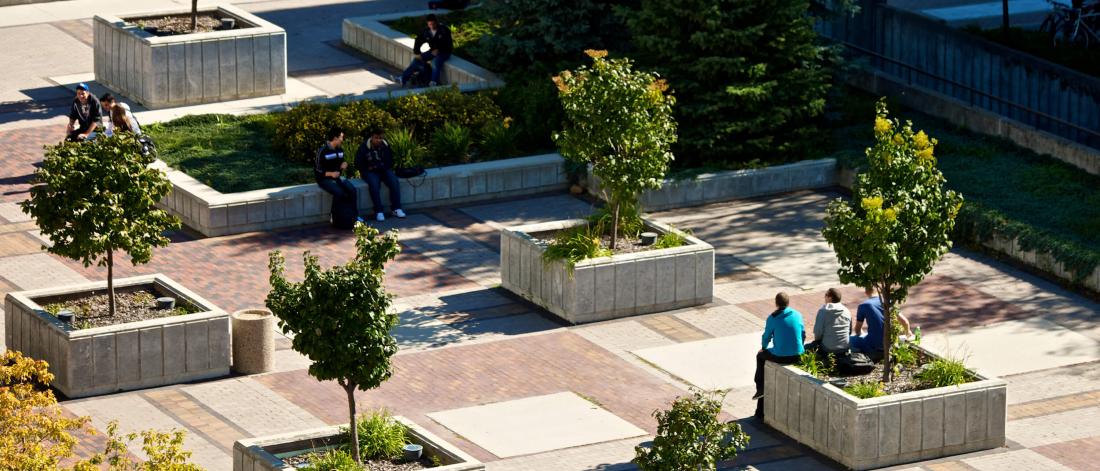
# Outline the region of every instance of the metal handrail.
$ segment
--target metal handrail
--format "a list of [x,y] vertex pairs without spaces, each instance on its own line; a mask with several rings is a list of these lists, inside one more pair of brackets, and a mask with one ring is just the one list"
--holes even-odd
[[847,48],[900,66],[908,71],[906,79],[908,85],[913,86],[912,71],[938,81],[967,91],[970,105],[975,106],[975,95],[995,101],[1038,118],[1045,119],[1059,125],[1066,126],[1100,139],[1100,132],[1066,121],[1062,119],[993,95],[947,78],[931,73],[906,63],[883,55],[848,42],[840,40],[835,40]]

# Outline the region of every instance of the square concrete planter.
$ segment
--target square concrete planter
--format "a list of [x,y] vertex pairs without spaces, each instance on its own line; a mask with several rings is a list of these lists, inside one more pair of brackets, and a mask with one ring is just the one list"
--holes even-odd
[[[576,324],[670,310],[709,303],[713,298],[714,250],[712,246],[690,235],[686,235],[686,244],[680,247],[661,249],[583,260],[576,263],[571,273],[564,262],[544,263],[541,257],[546,248],[531,235],[538,233],[566,229],[586,224],[582,218],[501,229],[501,274],[503,287],[539,305],[569,322]],[[646,219],[647,230],[663,233],[672,230],[667,225]]]
[[230,372],[230,329],[228,315],[209,302],[164,276],[157,274],[115,280],[116,291],[139,287],[150,288],[160,296],[170,296],[197,307],[201,312],[108,326],[75,330],[44,310],[41,305],[105,289],[106,281],[29,291],[9,293],[5,300],[5,340],[8,348],[47,362],[54,377],[53,386],[69,398],[75,398],[223,376]]
[[975,373],[976,381],[960,385],[903,393],[868,399],[859,399],[794,367],[767,362],[766,366],[764,407],[766,423],[782,433],[854,470],[864,470],[1006,446],[1006,383],[1001,379],[983,377]]
[[94,19],[94,68],[96,81],[150,109],[226,101],[254,97],[284,94],[286,87],[286,32],[281,28],[232,5],[222,5],[202,12],[216,12],[217,16],[236,19],[238,29],[157,37],[143,30],[134,22],[143,18],[190,13],[190,9],[177,9],[124,15],[126,19],[108,15],[96,15]]
[[[346,433],[341,431],[341,426],[331,426],[306,431],[259,438],[239,440],[233,444],[233,471],[291,471],[297,469],[284,463],[280,456],[322,447],[341,444],[346,441]],[[394,419],[406,427],[408,439],[411,443],[423,445],[423,456],[438,458],[443,466],[430,468],[434,471],[478,471],[484,469],[484,465],[480,462],[444,440],[403,417],[395,416]]]

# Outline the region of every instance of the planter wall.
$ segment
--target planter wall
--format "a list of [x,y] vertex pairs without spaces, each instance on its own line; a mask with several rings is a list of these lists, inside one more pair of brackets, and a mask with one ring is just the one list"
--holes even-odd
[[852,469],[863,470],[922,460],[926,460],[1004,446],[1006,425],[1006,381],[984,378],[962,385],[904,393],[869,399],[859,399],[796,368],[768,362],[766,368],[764,405],[765,423],[805,445]]
[[[574,227],[585,223],[584,219],[575,219],[501,229],[501,275],[503,287],[527,299],[574,324],[670,310],[709,303],[713,299],[714,251],[712,246],[692,236],[686,236],[687,244],[676,248],[654,250],[583,260],[576,263],[572,273],[562,261],[544,265],[541,257],[545,249],[530,234]],[[668,226],[655,221],[646,220],[646,226],[661,233],[671,230]]]
[[[341,426],[331,426],[301,432],[251,439],[239,440],[233,444],[233,471],[291,471],[296,469],[285,464],[275,454],[304,450],[320,445],[343,442],[346,434],[341,432]],[[438,457],[443,466],[431,468],[436,471],[478,471],[484,469],[484,465],[461,450],[403,417],[396,416],[393,418],[405,426],[410,442],[423,445],[423,455]]]
[[116,289],[138,286],[150,286],[157,292],[197,306],[202,311],[198,313],[81,330],[72,330],[42,308],[34,299],[57,297],[106,289],[106,281],[39,290],[9,293],[5,300],[5,339],[7,347],[48,363],[50,371],[55,377],[52,385],[70,398],[75,398],[223,376],[229,374],[230,356],[230,331],[228,315],[209,302],[164,276],[158,274],[115,280]]
[[[227,194],[221,193],[179,171],[169,168],[159,161],[157,166],[166,172],[173,185],[171,193],[158,205],[180,218],[184,224],[204,235],[209,237],[329,222],[332,197],[313,183],[286,187]],[[402,202],[405,210],[480,201],[568,189],[568,181],[562,168],[563,158],[557,154],[542,155],[428,169],[425,178],[400,179]],[[359,208],[369,212],[371,205],[367,185],[359,178],[351,180],[359,191]],[[388,189],[382,187],[382,201],[388,205]]]
[[[835,159],[820,159],[755,169],[728,171],[700,175],[690,179],[679,180],[665,179],[661,188],[644,192],[640,198],[645,210],[654,211],[726,201],[810,189],[826,188],[836,184],[837,165]],[[597,197],[601,196],[599,179],[591,174],[588,178],[590,192]]]
[[[342,36],[344,44],[363,52],[401,70],[405,69],[414,58],[413,50],[414,40],[404,33],[395,30],[381,22],[412,16],[423,16],[436,11],[425,10],[395,14],[348,18],[343,21]],[[446,85],[475,85],[485,89],[503,86],[503,82],[490,71],[457,56],[453,55],[445,64],[441,78]]]
[[[215,9],[220,16],[236,18],[239,29],[193,34],[157,37],[116,16],[96,15],[94,19],[94,66],[96,81],[152,109],[184,105],[219,102],[246,98],[284,94],[286,87],[286,34],[283,29],[234,6],[222,5]],[[190,8],[125,15],[129,18],[190,13]]]

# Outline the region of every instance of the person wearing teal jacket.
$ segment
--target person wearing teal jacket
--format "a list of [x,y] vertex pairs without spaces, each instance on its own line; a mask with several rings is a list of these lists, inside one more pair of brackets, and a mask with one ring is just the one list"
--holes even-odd
[[780,364],[792,364],[797,362],[804,349],[804,344],[806,336],[801,313],[789,307],[789,296],[783,292],[779,292],[775,298],[776,310],[767,318],[762,339],[762,347],[756,357],[757,363],[754,378],[757,390],[752,399],[757,400],[756,417],[763,418],[764,374],[764,366],[766,361],[770,361]]

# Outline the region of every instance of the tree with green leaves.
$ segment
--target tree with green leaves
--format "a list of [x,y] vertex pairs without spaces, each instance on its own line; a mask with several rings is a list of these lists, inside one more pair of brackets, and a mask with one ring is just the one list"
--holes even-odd
[[391,295],[386,292],[384,285],[385,264],[396,257],[400,250],[396,230],[381,234],[375,228],[359,223],[356,227],[356,254],[354,259],[344,265],[325,270],[319,266],[317,257],[308,252],[304,253],[305,273],[303,282],[289,282],[285,276],[285,259],[279,251],[271,252],[269,262],[271,290],[266,299],[266,305],[279,319],[279,325],[284,333],[293,334],[292,348],[313,360],[308,373],[320,380],[336,380],[347,394],[349,411],[349,443],[356,462],[361,458],[359,446],[354,393],[356,389],[365,391],[379,386],[392,375],[391,357],[398,352],[398,345],[390,331],[397,323],[397,314],[391,311]]
[[937,262],[952,246],[950,236],[963,201],[963,196],[944,188],[945,178],[937,167],[933,151],[937,141],[921,131],[914,132],[910,121],[901,124],[897,119],[890,119],[885,101],[879,100],[874,127],[875,143],[867,151],[868,170],[859,174],[850,200],[838,199],[830,203],[827,209],[823,236],[832,247],[840,265],[838,272],[841,282],[875,289],[881,297],[885,318],[883,342],[884,360],[884,383],[892,378],[891,349],[897,337],[896,320],[900,306],[905,302],[909,289],[921,282]]
[[589,50],[587,54],[594,60],[592,66],[582,66],[574,71],[565,71],[554,78],[565,115],[564,129],[554,136],[561,152],[568,160],[590,165],[592,173],[599,179],[612,212],[611,249],[615,249],[623,208],[636,208],[641,190],[660,188],[673,156],[668,147],[677,140],[676,123],[672,117],[673,97],[666,94],[667,86],[655,73],[635,71],[629,59],[606,59],[607,52]]
[[813,27],[815,18],[808,14],[809,0],[642,0],[640,8],[621,10],[629,25],[639,65],[655,70],[668,80],[677,99],[676,118],[682,125],[677,153],[679,160],[717,163],[757,159],[769,154],[797,152],[818,133],[811,120],[822,114],[830,81],[827,65],[832,49],[821,44]]
[[654,412],[654,416],[658,422],[658,430],[650,448],[635,447],[636,457],[631,461],[643,471],[714,470],[719,462],[735,458],[738,452],[747,447],[750,438],[736,422],[723,423],[719,419],[722,406],[722,395],[717,392],[704,392],[693,389],[691,397],[679,397],[674,401],[670,410]]
[[30,199],[21,203],[22,211],[33,217],[41,231],[51,242],[48,251],[81,262],[85,267],[95,263],[107,267],[109,314],[114,316],[116,304],[113,280],[114,251],[123,251],[129,255],[134,265],[146,263],[151,259],[153,248],[167,246],[169,241],[164,232],[180,227],[178,219],[155,206],[171,191],[171,184],[164,172],[150,167],[156,157],[142,152],[142,146],[131,133],[117,133],[112,137],[101,136],[91,141],[75,143],[63,143],[48,148],[41,167],[34,174],[35,185],[30,189]]

